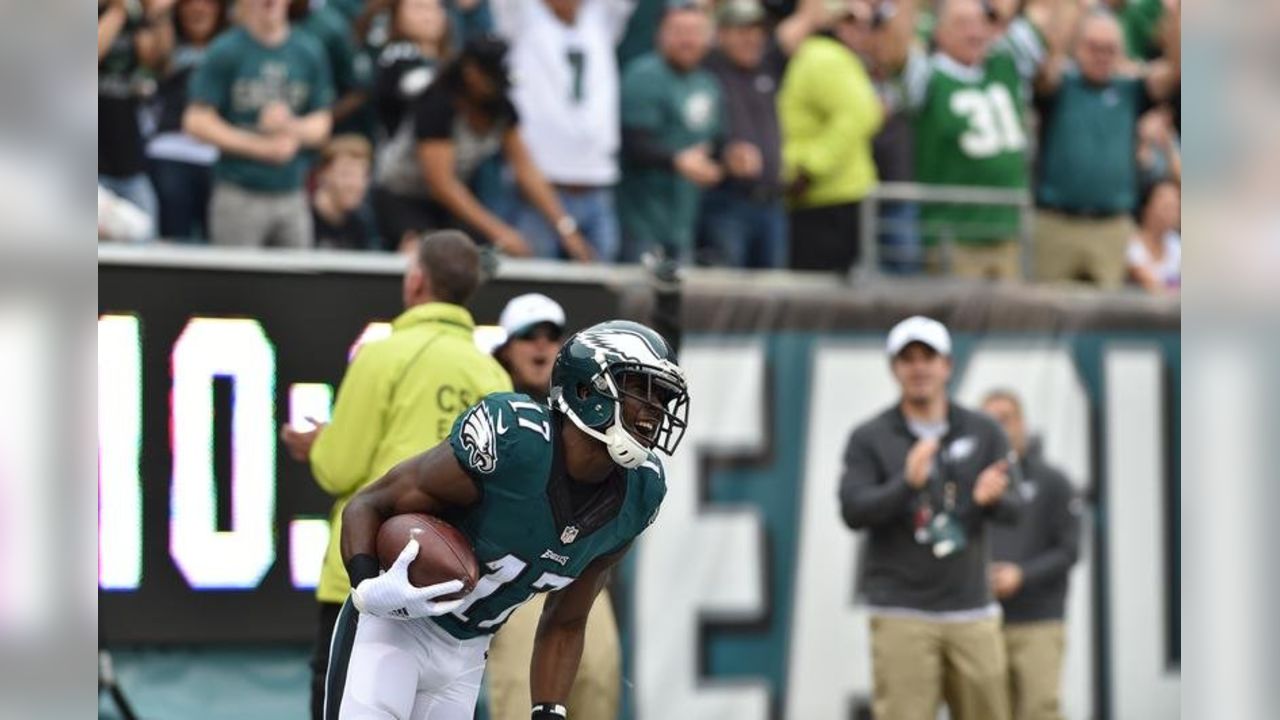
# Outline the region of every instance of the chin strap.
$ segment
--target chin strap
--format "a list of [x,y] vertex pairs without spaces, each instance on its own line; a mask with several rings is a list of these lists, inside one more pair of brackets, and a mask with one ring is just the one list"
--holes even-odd
[[607,449],[614,462],[627,469],[634,469],[644,463],[648,456],[648,450],[623,429],[621,421],[615,421],[605,434]]
[[582,432],[604,444],[614,462],[627,469],[637,468],[647,460],[650,450],[634,439],[623,427],[621,418],[622,412],[621,403],[615,400],[614,420],[604,432],[588,426],[569,407],[561,394],[556,399],[557,408],[572,421]]

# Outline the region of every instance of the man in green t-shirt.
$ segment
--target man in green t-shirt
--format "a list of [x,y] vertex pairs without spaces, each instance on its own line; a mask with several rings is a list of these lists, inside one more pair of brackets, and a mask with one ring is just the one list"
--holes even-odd
[[312,36],[289,29],[286,0],[240,0],[236,10],[242,26],[228,31],[210,46],[203,64],[192,76],[184,125],[186,132],[219,148],[221,154],[214,168],[215,182],[209,209],[209,235],[214,245],[307,247],[312,244],[311,218],[302,187],[308,159],[299,150],[320,147],[330,136],[333,89],[330,70],[322,48]]
[[[917,45],[906,52],[901,74],[902,100],[913,117],[916,145],[916,177],[921,183],[1024,190],[1028,188],[1027,138],[1025,128],[1026,88],[1046,57],[1045,25],[1052,13],[1032,13],[1036,0],[1030,1],[1025,15],[1014,18],[998,37],[994,16],[988,14],[980,0],[946,0],[937,8],[936,49],[931,55]],[[946,270],[940,241],[950,240],[951,273],[959,276],[1007,280],[1020,276],[1019,209],[1013,206],[949,205],[931,202],[921,209],[922,232],[927,248],[926,262],[935,270]],[[914,33],[914,14],[906,8],[894,19],[897,40],[906,48]]]
[[627,66],[621,82],[622,175],[617,204],[623,233],[622,261],[632,263],[651,250],[686,263],[691,259],[695,226],[702,189],[717,184],[724,175],[714,148],[720,137],[722,125],[722,95],[715,77],[699,66],[709,47],[711,32],[708,14],[698,4],[670,4],[659,27],[658,51],[638,57]]

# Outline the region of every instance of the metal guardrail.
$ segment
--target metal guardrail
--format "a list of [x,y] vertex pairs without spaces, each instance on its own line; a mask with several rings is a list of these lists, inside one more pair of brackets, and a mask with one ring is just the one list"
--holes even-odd
[[[918,183],[886,182],[879,185],[860,202],[860,261],[851,271],[854,277],[873,277],[881,274],[879,245],[880,213],[881,203],[887,201],[930,203],[944,203],[958,205],[994,205],[1016,207],[1020,209],[1019,230],[1023,280],[1031,280],[1033,263],[1032,226],[1034,214],[1034,205],[1029,190],[965,186],[937,185]],[[953,237],[943,235],[941,243],[944,264],[949,272]]]

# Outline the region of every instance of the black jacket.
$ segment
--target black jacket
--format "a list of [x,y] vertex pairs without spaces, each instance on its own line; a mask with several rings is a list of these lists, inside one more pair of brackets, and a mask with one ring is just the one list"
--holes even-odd
[[[867,530],[858,592],[872,605],[934,612],[976,609],[993,602],[988,581],[987,520],[1009,523],[1016,522],[1021,502],[1013,473],[1010,487],[999,501],[985,508],[976,505],[971,498],[978,475],[989,465],[1008,456],[1009,446],[1002,429],[987,416],[961,407],[952,402],[948,412],[948,426],[928,484],[918,492],[906,484],[904,473],[906,455],[917,438],[912,434],[897,404],[854,430],[846,448],[839,498],[845,522],[854,530]],[[968,541],[963,549],[941,559],[934,556],[931,545],[915,541],[913,519],[917,507],[925,501],[937,512],[941,511],[943,482],[949,477],[957,486],[955,513],[965,528]]]
[[1066,477],[1044,461],[1037,448],[1032,446],[1020,461],[1022,475],[1021,494],[1024,505],[1022,516],[1016,524],[991,530],[992,560],[1017,563],[1023,572],[1022,586],[1016,594],[1002,602],[1006,622],[1021,622],[1063,618],[1069,571],[1078,558],[1080,525],[1083,503]]

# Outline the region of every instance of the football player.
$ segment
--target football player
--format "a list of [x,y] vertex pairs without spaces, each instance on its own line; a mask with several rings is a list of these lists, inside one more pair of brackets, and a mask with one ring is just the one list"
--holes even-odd
[[[343,719],[460,720],[473,717],[490,637],[515,609],[538,593],[548,593],[533,652],[530,681],[534,720],[568,717],[564,704],[577,671],[588,613],[610,570],[657,513],[665,492],[664,468],[652,450],[672,454],[684,434],[688,409],[687,383],[669,344],[653,330],[634,322],[610,320],[572,335],[556,356],[548,405],[514,393],[490,394],[459,417],[447,441],[399,465],[351,499],[343,515],[342,552],[354,590],[339,619],[332,642],[326,717]],[[425,512],[448,520],[470,540],[483,574],[472,591],[462,599],[444,599],[463,587],[457,580],[418,589],[407,581],[407,567],[420,549],[412,539],[392,567],[381,575],[374,545],[381,522],[395,514]]]

